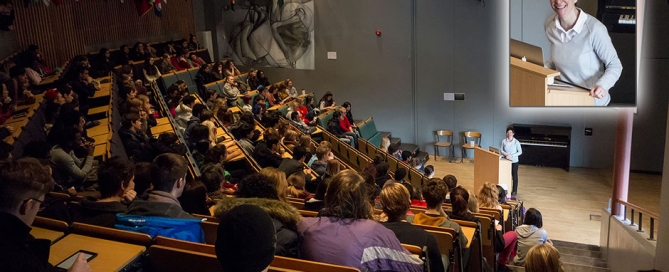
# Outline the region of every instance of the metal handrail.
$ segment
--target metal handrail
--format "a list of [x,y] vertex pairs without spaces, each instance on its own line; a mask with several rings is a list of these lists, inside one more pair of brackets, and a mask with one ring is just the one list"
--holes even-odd
[[644,232],[642,227],[643,223],[643,215],[644,213],[650,217],[650,229],[649,236],[648,240],[655,241],[655,221],[658,220],[659,222],[659,215],[637,205],[618,199],[617,200],[618,203],[624,205],[623,212],[623,221],[627,220],[627,208],[629,207],[631,210],[630,222],[630,226],[634,226],[635,216],[635,210],[637,210],[639,214],[638,223],[638,227],[637,232]]

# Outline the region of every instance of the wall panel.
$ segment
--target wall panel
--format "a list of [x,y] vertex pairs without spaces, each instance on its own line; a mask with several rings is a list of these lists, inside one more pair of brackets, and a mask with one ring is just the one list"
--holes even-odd
[[166,36],[177,37],[186,37],[190,33],[195,33],[192,8],[192,1],[176,0],[163,4],[163,14],[162,18],[155,16],[152,11],[141,17],[137,15],[134,1],[128,0],[123,3],[119,1],[81,0],[82,1],[65,0],[62,4],[46,6],[42,2],[37,3],[33,2],[26,8],[20,3],[15,0],[16,17],[15,21],[18,44],[22,49],[31,44],[39,45],[49,66],[59,65],[76,54],[87,53],[86,46],[122,40],[138,41],[150,37]]

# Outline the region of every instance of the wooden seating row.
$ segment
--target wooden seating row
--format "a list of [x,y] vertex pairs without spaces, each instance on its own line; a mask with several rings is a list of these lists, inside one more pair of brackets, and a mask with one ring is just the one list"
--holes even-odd
[[[75,222],[69,227],[66,222],[37,217],[33,225],[31,234],[37,238],[48,239],[52,240],[49,261],[53,266],[80,250],[85,250],[97,253],[99,255],[88,263],[92,271],[119,271],[135,262],[148,249],[147,257],[151,267],[157,271],[221,271],[220,264],[215,254],[214,244],[202,244],[158,236],[154,239],[146,234],[132,232],[85,224]],[[330,271],[335,272],[360,271],[354,268],[279,256],[275,256],[269,271]],[[217,223],[208,225],[218,227]]]

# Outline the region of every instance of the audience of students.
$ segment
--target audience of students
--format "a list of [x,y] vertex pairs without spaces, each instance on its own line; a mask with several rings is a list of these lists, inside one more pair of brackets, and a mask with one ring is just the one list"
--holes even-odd
[[256,206],[267,212],[272,219],[273,226],[276,236],[276,242],[275,255],[293,257],[298,257],[299,243],[297,232],[297,225],[303,220],[297,209],[285,201],[280,199],[275,183],[268,177],[262,174],[253,174],[247,176],[238,183],[234,198],[227,198],[219,202],[215,208],[214,215],[219,218],[226,216],[229,211],[238,206],[248,204]]
[[429,271],[445,271],[446,269],[435,237],[431,234],[407,221],[407,213],[411,205],[409,191],[403,186],[396,183],[385,185],[380,193],[379,199],[383,210],[388,219],[382,225],[394,232],[399,241],[404,244],[414,245],[422,248],[426,247],[431,270]]
[[304,259],[353,267],[361,270],[410,271],[423,271],[423,262],[404,249],[393,232],[382,225],[372,220],[372,207],[368,201],[363,178],[353,171],[343,171],[331,180],[325,195],[325,205],[318,217],[304,218],[298,223],[298,232],[302,241],[300,247],[300,254]]
[[[3,271],[55,271],[54,267],[49,262],[49,254],[51,241],[46,239],[35,239],[30,235],[31,227],[36,215],[41,208],[41,204],[45,199],[45,195],[53,189],[54,183],[47,166],[42,165],[37,159],[31,158],[24,159],[0,161],[0,210],[0,263]],[[68,271],[91,271],[83,253],[79,254]]]
[[135,185],[134,166],[128,161],[120,157],[112,157],[100,165],[98,172],[98,179],[99,189],[101,197],[97,199],[90,197],[83,198],[80,203],[79,212],[73,212],[72,216],[75,222],[79,222],[106,227],[113,228],[116,223],[116,213],[125,213],[127,210],[127,204],[133,201],[138,194],[134,191]]

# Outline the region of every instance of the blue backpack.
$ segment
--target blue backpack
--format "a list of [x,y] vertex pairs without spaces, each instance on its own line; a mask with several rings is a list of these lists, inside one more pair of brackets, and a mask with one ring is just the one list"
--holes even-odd
[[131,215],[119,213],[117,215],[117,224],[114,225],[118,229],[142,233],[148,234],[153,238],[159,235],[165,237],[188,241],[202,243],[204,243],[204,233],[200,226],[201,220],[195,219],[185,219],[145,216]]

